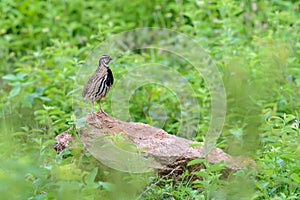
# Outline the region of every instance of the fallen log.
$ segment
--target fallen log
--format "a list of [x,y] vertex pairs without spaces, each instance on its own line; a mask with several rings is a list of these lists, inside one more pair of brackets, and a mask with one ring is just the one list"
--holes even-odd
[[[154,169],[158,170],[161,174],[167,174],[176,168],[176,174],[180,174],[187,169],[187,165],[191,160],[198,159],[206,159],[210,163],[216,163],[224,161],[226,168],[225,177],[230,171],[243,168],[247,165],[253,165],[252,161],[250,162],[240,159],[234,158],[218,148],[213,148],[211,152],[207,155],[204,148],[203,143],[193,141],[173,135],[169,134],[163,130],[143,123],[131,122],[125,122],[104,114],[99,113],[86,115],[86,126],[79,129],[78,133],[81,141],[86,149],[97,159],[107,166],[121,171],[139,173],[145,172]],[[58,152],[69,145],[70,136],[67,131],[55,137],[58,142],[55,147]],[[188,167],[189,171],[194,171],[204,167],[202,164]]]

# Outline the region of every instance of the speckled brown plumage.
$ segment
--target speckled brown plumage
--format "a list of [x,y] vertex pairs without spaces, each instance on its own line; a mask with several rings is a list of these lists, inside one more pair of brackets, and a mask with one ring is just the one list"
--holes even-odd
[[112,72],[108,65],[111,60],[112,60],[110,56],[106,55],[102,55],[99,60],[98,67],[94,74],[90,77],[83,90],[82,95],[85,99],[89,99],[92,103],[92,112],[94,112],[94,102],[96,101],[98,102],[100,107],[99,111],[103,113],[105,113],[102,108],[100,100],[105,97],[108,92],[113,84],[114,80]]

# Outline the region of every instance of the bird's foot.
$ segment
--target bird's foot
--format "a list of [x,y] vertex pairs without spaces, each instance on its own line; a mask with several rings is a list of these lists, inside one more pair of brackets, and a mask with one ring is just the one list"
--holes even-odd
[[98,113],[104,114],[107,118],[109,116],[102,108],[102,106],[101,105]]
[[102,111],[102,113],[100,110],[101,114],[104,114],[107,118],[109,116],[106,112]]
[[102,111],[97,111],[99,112],[93,112],[93,114],[99,116],[97,117],[102,117],[104,114],[107,118],[109,116],[106,112]]
[[91,113],[94,117],[95,116],[101,117],[101,113],[97,112],[93,112]]

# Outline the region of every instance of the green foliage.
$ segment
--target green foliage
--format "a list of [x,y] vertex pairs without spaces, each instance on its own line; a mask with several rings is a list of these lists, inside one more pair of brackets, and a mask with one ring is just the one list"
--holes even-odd
[[[191,161],[189,165],[203,164],[205,168],[191,174],[187,171],[182,177],[180,181],[166,178],[155,185],[139,198],[147,199],[300,199],[300,147],[299,115],[300,109],[300,43],[299,16],[300,3],[296,1],[214,1],[127,1],[123,0],[105,1],[35,1],[31,0],[17,1],[1,0],[0,5],[0,90],[1,125],[0,130],[0,190],[2,199],[135,199],[146,189],[146,185],[157,181],[158,177],[149,177],[145,175],[134,175],[114,171],[102,166],[81,146],[65,150],[57,156],[53,149],[54,137],[74,124],[73,107],[73,95],[79,89],[74,87],[76,73],[83,65],[85,59],[92,49],[111,35],[135,28],[144,27],[163,27],[184,33],[200,44],[210,55],[222,73],[227,95],[227,115],[222,134],[216,145],[232,155],[249,156],[257,163],[255,169],[247,170],[239,170],[225,179],[220,175],[225,163],[210,164],[205,160]],[[195,92],[200,108],[200,123],[195,132],[195,140],[202,141],[208,129],[210,118],[210,104],[211,98],[205,82],[190,64],[179,59],[153,50],[137,50],[117,59],[112,68],[117,81],[124,73],[141,64],[153,62],[172,67],[187,80]],[[162,128],[171,133],[176,133],[180,127],[181,119],[180,98],[167,88],[153,83],[138,88],[130,98],[130,106],[131,120],[145,122]],[[109,112],[110,101],[103,101],[103,107]],[[184,112],[191,113],[195,107],[191,106]],[[189,176],[202,176],[194,181]],[[115,139],[123,146],[122,140]]]

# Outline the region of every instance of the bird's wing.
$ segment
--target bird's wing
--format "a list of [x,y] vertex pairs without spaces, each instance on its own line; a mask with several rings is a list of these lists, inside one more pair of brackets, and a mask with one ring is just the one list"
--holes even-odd
[[106,66],[105,68],[104,66],[101,70],[97,69],[95,73],[90,77],[83,90],[82,95],[85,99],[87,94],[92,94],[94,90],[95,85],[96,85],[95,83],[105,76],[107,72]]

